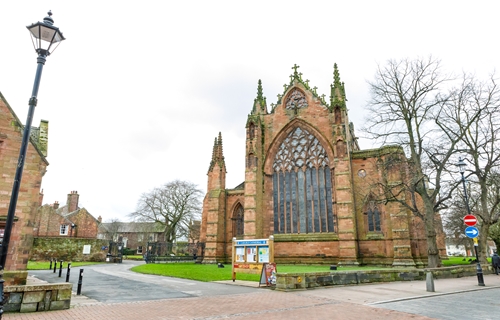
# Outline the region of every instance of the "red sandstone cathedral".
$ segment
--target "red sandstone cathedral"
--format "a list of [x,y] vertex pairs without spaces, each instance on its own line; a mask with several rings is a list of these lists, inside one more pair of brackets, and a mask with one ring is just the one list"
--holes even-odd
[[[272,104],[269,111],[259,79],[257,97],[246,124],[246,160],[245,181],[234,189],[225,189],[226,173],[221,134],[215,140],[208,174],[208,187],[203,206],[200,242],[205,244],[203,263],[231,262],[232,239],[260,239],[274,236],[275,258],[276,263],[333,263],[343,265],[370,264],[400,266],[424,266],[427,262],[427,247],[423,222],[397,202],[384,201],[380,196],[380,184],[397,183],[405,179],[406,161],[393,161],[406,158],[398,146],[386,146],[378,149],[360,150],[347,112],[345,90],[335,64],[329,102],[317,93],[294,67],[294,73],[276,105]],[[444,237],[442,230],[438,230],[438,242],[440,252],[444,252]]]

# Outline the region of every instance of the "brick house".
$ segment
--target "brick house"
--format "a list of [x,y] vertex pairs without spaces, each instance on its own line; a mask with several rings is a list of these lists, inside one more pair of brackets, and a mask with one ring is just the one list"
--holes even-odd
[[34,237],[63,237],[88,238],[97,239],[99,225],[100,221],[91,215],[87,209],[78,207],[79,195],[77,191],[72,191],[68,194],[66,205],[60,207],[57,201],[52,205],[44,205],[38,208],[34,223]]
[[[40,191],[43,176],[49,163],[47,162],[48,121],[41,120],[39,128],[32,127],[30,142],[28,146],[19,194],[6,262],[5,270],[9,271],[26,270],[29,253],[33,242],[33,222],[36,210],[41,204],[43,197]],[[19,154],[21,146],[24,127],[2,94],[0,92],[0,237],[3,237],[4,231]],[[6,284],[10,284],[8,278]]]
[[164,232],[165,234],[165,226],[152,222],[121,222],[115,221],[107,223],[100,223],[99,230],[98,239],[103,239],[115,242],[122,242],[124,247],[135,251],[136,254],[144,254],[146,251],[147,242],[165,242]]
[[[297,66],[283,92],[269,112],[259,79],[257,96],[246,123],[245,181],[233,189],[226,189],[226,172],[221,133],[215,140],[208,175],[207,193],[203,201],[202,222],[199,241],[205,245],[203,263],[230,262],[232,238],[243,239],[259,239],[274,236],[275,261],[279,263],[337,263],[347,265],[370,264],[400,266],[424,266],[427,262],[427,244],[423,222],[397,202],[381,201],[378,183],[393,184],[406,178],[407,169],[405,153],[398,146],[384,146],[378,149],[360,150],[353,126],[349,121],[344,87],[335,64],[330,98],[328,102],[297,71]],[[438,245],[441,256],[446,256],[443,228],[438,226]]]

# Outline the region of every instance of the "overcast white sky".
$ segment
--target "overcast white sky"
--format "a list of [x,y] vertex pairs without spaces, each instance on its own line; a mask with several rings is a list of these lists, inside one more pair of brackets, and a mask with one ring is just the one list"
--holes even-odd
[[[334,63],[338,63],[341,79],[345,83],[350,119],[358,129],[363,125],[363,107],[369,99],[367,81],[372,79],[377,65],[389,59],[432,55],[442,60],[444,67],[451,72],[471,71],[482,77],[500,67],[500,1],[270,1],[62,1],[38,0],[34,1],[2,1],[0,24],[0,90],[24,124],[36,69],[36,56],[26,26],[43,19],[51,9],[55,23],[67,38],[47,60],[43,73],[33,125],[38,126],[41,118],[49,121],[48,171],[43,179],[44,203],[66,202],[66,194],[75,189],[80,195],[80,205],[107,221],[113,218],[126,220],[129,213],[134,211],[140,194],[175,179],[191,181],[205,191],[214,138],[222,132],[227,171],[227,187],[233,188],[244,180],[245,124],[257,92],[257,82],[261,78],[268,105],[275,103],[296,62],[305,79],[328,97]],[[363,148],[377,147],[362,139]]]

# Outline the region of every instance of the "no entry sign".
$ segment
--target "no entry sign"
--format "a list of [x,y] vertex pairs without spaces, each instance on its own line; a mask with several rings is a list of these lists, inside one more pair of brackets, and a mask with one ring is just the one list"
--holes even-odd
[[477,221],[477,218],[473,215],[466,215],[464,218],[464,223],[468,226],[472,226],[476,225]]

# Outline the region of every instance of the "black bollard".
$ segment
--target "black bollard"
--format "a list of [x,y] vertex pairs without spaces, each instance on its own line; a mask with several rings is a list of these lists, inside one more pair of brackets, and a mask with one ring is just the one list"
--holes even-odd
[[81,295],[82,281],[83,277],[83,273],[84,269],[80,269],[80,273],[78,282],[77,291],[77,295]]
[[55,258],[54,261],[54,266],[53,273],[56,273],[57,264],[57,260]]
[[59,277],[63,276],[62,275],[62,270],[63,262],[61,259],[60,264],[59,273]]
[[67,270],[66,278],[66,282],[69,282],[70,272],[71,267],[71,263],[68,263]]
[[2,319],[2,316],[4,312],[4,303],[6,302],[4,298],[4,287],[3,270],[1,266],[0,267],[0,273],[1,271],[0,278],[0,320]]
[[52,257],[50,260],[49,270],[52,270]]

